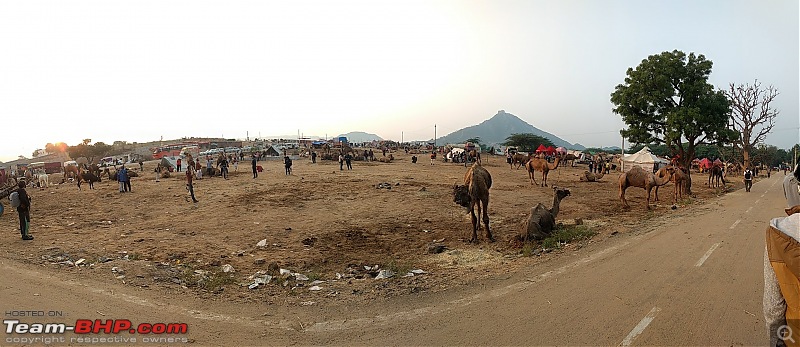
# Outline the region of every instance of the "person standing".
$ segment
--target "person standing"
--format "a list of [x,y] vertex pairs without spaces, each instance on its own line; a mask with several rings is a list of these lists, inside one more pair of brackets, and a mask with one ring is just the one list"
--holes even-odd
[[177,172],[180,172],[181,170],[182,160],[180,157],[177,159],[176,166]]
[[314,151],[312,151],[311,154],[312,163],[316,163],[316,161],[317,153]]
[[284,158],[285,170],[285,175],[291,175],[292,169],[292,161],[290,157],[289,156],[285,156]]
[[193,203],[197,203],[198,201],[195,197],[195,196],[193,188],[193,181],[194,171],[195,171],[192,166],[193,165],[188,165],[187,168],[186,172],[187,184],[187,190],[189,191],[191,199],[192,199]]
[[787,345],[797,345],[800,338],[800,311],[796,309],[800,304],[800,263],[796,260],[800,252],[800,165],[798,165],[792,175],[787,176],[784,180],[784,191],[787,202],[787,207],[785,211],[788,217],[773,218],[770,222],[766,232],[764,259],[764,275],[763,312],[770,342],[770,346]]
[[340,171],[342,171],[343,170],[344,158],[342,154],[341,153],[338,157],[338,161],[340,166]]
[[127,192],[131,192],[131,176],[128,169],[123,165],[122,167],[125,171],[124,190]]
[[18,188],[16,192],[19,202],[19,206],[16,207],[18,213],[20,224],[20,229],[21,235],[23,240],[33,240],[34,238],[30,233],[29,229],[30,227],[30,214],[31,200],[25,189],[25,181],[21,179],[18,183]]
[[212,177],[213,177],[213,161],[211,158],[211,156],[207,156],[206,161],[206,174],[209,178]]
[[117,172],[117,178],[119,185],[119,192],[123,192],[127,191],[126,186],[126,181],[128,178],[128,174],[126,169],[123,165]]
[[221,159],[219,162],[219,166],[221,174],[226,181],[228,178],[228,162],[227,158],[223,155],[222,157],[221,155]]
[[746,192],[750,192],[750,190],[752,186],[753,173],[750,169],[749,166],[745,171],[743,177],[744,175],[744,183],[746,191]]
[[199,161],[199,158],[197,158],[196,157],[194,166],[195,170],[195,174],[198,180],[201,179],[202,179],[202,174],[203,172],[202,167]]
[[159,163],[155,169],[154,171],[155,173],[156,182],[159,182],[159,179],[161,175],[162,167],[160,163]]
[[349,153],[347,153],[344,158],[346,163],[347,168],[348,170],[352,170],[352,162],[353,156]]
[[431,152],[430,157],[430,165],[434,165],[434,163],[436,159],[436,152],[435,150]]
[[143,161],[140,159],[138,162],[138,163],[140,167],[140,172],[143,172]]
[[252,157],[251,161],[252,165],[253,179],[256,179],[258,175],[257,170],[257,160],[255,154],[253,154]]

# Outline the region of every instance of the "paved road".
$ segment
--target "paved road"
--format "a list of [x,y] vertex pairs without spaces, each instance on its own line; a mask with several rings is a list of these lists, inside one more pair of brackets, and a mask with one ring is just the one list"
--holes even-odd
[[[408,345],[586,345],[762,345],[767,343],[761,310],[764,234],[769,219],[781,215],[785,204],[781,184],[782,174],[756,183],[751,193],[737,190],[703,207],[688,207],[702,210],[646,232],[622,234],[501,280],[487,280],[474,286],[442,293],[400,298],[381,305],[334,308],[304,307],[292,309],[206,302],[186,298],[158,297],[154,292],[110,284],[72,281],[45,269],[13,263],[1,257],[0,307],[8,320],[10,310],[35,310],[63,312],[67,317],[48,317],[46,321],[69,323],[79,318],[97,319],[124,318],[137,322],[184,322],[191,328],[187,337],[197,345],[331,344]],[[14,340],[3,340],[0,345],[18,345]],[[43,321],[37,317],[23,317],[21,321]],[[5,334],[3,339],[23,337]],[[635,208],[630,213],[643,213]]]

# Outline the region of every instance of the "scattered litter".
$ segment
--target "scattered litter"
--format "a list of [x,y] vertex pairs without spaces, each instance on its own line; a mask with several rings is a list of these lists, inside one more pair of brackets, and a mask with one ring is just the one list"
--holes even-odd
[[317,286],[313,286],[308,289],[311,291],[318,291],[322,289],[321,287]]
[[448,248],[443,244],[437,243],[433,243],[428,246],[427,252],[431,254],[438,254],[443,252]]
[[325,281],[320,280],[316,280],[310,283],[312,286],[320,284],[325,283]]
[[279,274],[282,275],[290,275],[293,273],[289,270],[280,268],[282,269],[279,270]]
[[300,302],[301,306],[310,306],[315,304],[315,302],[313,301],[306,301],[304,302]]
[[415,269],[411,270],[411,273],[414,273],[416,275],[422,274],[426,274],[428,273],[423,270],[419,269]]
[[76,266],[78,266],[84,263],[86,259],[82,258],[78,260],[73,264]]
[[376,189],[392,189],[392,185],[390,183],[384,182],[376,185]]
[[194,270],[194,274],[203,276],[207,275],[208,271],[204,270],[201,270],[197,269],[199,270]]
[[267,239],[262,239],[262,240],[258,242],[256,246],[259,247],[266,247],[267,245]]
[[300,281],[306,281],[310,279],[305,275],[298,273],[294,273],[292,274],[295,278],[295,280]]
[[223,272],[227,273],[230,272],[234,272],[234,269],[232,265],[228,264],[223,264],[222,267]]
[[375,278],[376,279],[385,279],[393,277],[395,274],[394,272],[390,270],[384,269],[385,270],[381,270]]
[[100,316],[105,316],[105,314],[99,311],[96,311],[96,313],[102,315]]
[[112,261],[113,259],[102,256],[98,258],[98,260],[100,263],[104,263]]
[[111,271],[114,273],[120,274],[120,275],[125,273],[125,271],[124,270],[120,268],[115,266],[116,267],[112,267]]

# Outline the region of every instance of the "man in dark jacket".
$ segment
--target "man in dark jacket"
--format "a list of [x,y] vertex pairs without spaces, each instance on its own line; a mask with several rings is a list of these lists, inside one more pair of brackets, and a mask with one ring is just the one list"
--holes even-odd
[[19,189],[17,191],[20,203],[19,207],[17,207],[17,211],[19,216],[20,224],[20,230],[23,240],[32,240],[35,238],[29,234],[30,220],[30,211],[31,201],[29,196],[24,188],[25,186],[25,181],[20,181],[18,184]]

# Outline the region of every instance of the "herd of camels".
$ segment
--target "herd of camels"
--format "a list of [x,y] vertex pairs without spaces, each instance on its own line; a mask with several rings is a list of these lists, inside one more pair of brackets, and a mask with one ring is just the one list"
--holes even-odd
[[[453,185],[454,202],[469,209],[473,228],[470,242],[477,242],[477,230],[481,228],[481,222],[485,225],[486,236],[489,241],[495,241],[489,227],[488,207],[489,193],[492,183],[491,175],[478,160],[465,173],[463,185]],[[658,188],[670,182],[674,182],[673,204],[682,199],[689,177],[688,170],[678,166],[668,165],[654,172],[635,166],[626,172],[620,174],[618,180],[620,201],[625,209],[631,208],[624,196],[628,187],[637,187],[646,190],[645,208],[649,211],[651,193],[655,187],[655,201],[658,201]],[[551,232],[555,224],[555,218],[558,213],[560,201],[570,195],[569,189],[554,187],[554,200],[552,208],[548,209],[540,203],[532,209],[518,238],[521,242],[528,242],[535,239],[541,239]],[[541,172],[541,187],[547,186],[547,178],[549,171],[557,169],[560,163],[571,158],[557,156],[551,164],[544,158],[514,154],[510,162],[512,169],[515,163],[518,168],[524,165],[528,173],[532,185],[536,185],[535,171]],[[716,166],[709,171],[709,188],[720,183],[725,187],[725,181],[722,168]],[[586,170],[580,178],[581,182],[596,182],[604,176],[602,169],[597,174]]]

